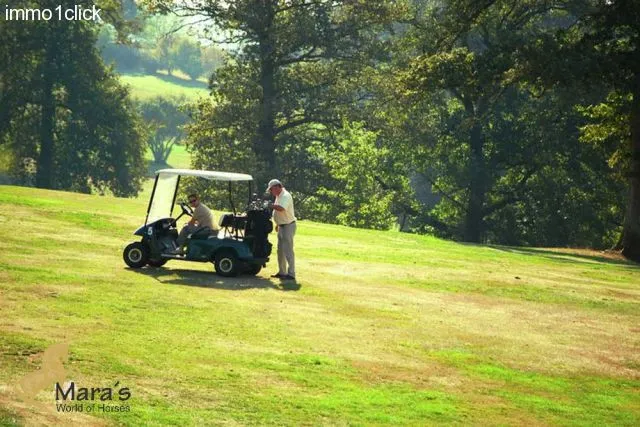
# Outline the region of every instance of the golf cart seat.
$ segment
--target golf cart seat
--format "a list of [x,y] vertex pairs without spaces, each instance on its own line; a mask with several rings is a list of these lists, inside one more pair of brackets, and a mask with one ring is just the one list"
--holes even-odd
[[228,228],[233,227],[233,223],[234,215],[229,213],[230,214],[224,214],[220,216],[219,223],[220,228]]
[[197,240],[204,240],[208,239],[211,235],[215,236],[215,231],[208,227],[201,227],[193,233],[192,233],[187,237],[188,239]]
[[224,236],[227,237],[235,236],[236,238],[243,237],[245,228],[247,221],[246,216],[230,214],[221,215],[219,222],[220,227],[224,232]]

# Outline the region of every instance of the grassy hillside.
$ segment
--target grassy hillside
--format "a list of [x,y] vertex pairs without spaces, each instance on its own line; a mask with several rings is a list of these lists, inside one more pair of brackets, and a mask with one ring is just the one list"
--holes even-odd
[[158,96],[172,96],[177,97],[184,96],[194,99],[201,96],[208,96],[209,92],[205,83],[201,81],[186,80],[179,77],[158,74],[154,75],[121,75],[122,82],[129,85],[131,89],[133,97],[142,100],[144,100]]
[[[175,145],[172,150],[167,161],[168,166],[174,168],[190,168],[191,164],[191,159],[189,153],[184,145]],[[150,149],[147,149],[145,156],[146,161],[152,164],[151,166],[159,166],[153,162],[154,158],[152,153]]]
[[[640,267],[589,251],[573,252],[455,244],[430,237],[352,229],[301,221],[296,241],[300,290],[290,290],[267,276],[276,269],[274,259],[259,276],[224,279],[212,274],[212,265],[177,262],[136,272],[125,267],[120,254],[144,216],[147,200],[130,200],[0,186],[0,313],[0,425],[69,423],[142,425],[263,424],[510,424],[639,425],[640,416]],[[53,343],[68,342],[71,356],[65,366],[67,378],[90,387],[110,387],[118,381],[132,391],[129,413],[57,414],[50,389],[40,392],[34,405],[16,398],[17,383],[42,364],[42,352]]]

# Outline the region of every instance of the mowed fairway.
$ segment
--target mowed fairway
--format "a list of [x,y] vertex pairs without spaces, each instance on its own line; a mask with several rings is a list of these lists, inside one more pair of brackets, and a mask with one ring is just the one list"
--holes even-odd
[[[144,218],[147,202],[4,186],[0,188],[0,424],[46,424],[55,423],[151,425],[259,424],[316,425],[377,424],[640,425],[640,268],[616,258],[606,258],[595,252],[552,251],[456,244],[431,237],[353,229],[300,221],[296,241],[300,290],[292,290],[267,277],[276,270],[275,257],[259,277],[220,278],[212,273],[212,265],[170,261],[164,268],[127,269],[120,253]],[[23,402],[15,395],[19,379],[40,367],[43,349],[62,341],[70,344],[67,379],[88,387],[111,387],[118,381],[131,390],[130,413],[57,414],[51,388],[38,393],[36,407]]]
[[121,75],[120,79],[125,84],[129,85],[133,98],[144,101],[160,96],[167,97],[185,97],[190,100],[195,100],[200,97],[204,97],[208,96],[209,92],[205,83],[199,81],[185,80],[177,77],[157,75]]

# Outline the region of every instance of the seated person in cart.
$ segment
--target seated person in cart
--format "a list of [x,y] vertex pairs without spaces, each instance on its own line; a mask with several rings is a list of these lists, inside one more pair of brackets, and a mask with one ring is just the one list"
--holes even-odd
[[218,231],[214,224],[215,224],[213,214],[207,206],[200,202],[199,196],[195,193],[188,196],[188,201],[193,210],[193,213],[191,219],[182,229],[177,239],[178,251],[182,251],[183,246],[184,246],[189,235],[201,229],[205,228],[210,229],[212,233]]

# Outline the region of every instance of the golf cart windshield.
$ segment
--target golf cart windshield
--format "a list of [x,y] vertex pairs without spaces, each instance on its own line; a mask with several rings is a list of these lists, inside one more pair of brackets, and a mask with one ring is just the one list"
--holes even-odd
[[211,171],[180,169],[163,169],[156,171],[156,178],[150,201],[148,208],[145,224],[154,222],[160,219],[171,217],[174,204],[181,176],[191,176],[203,178],[210,180],[227,182],[238,181],[252,181],[253,179],[251,175],[235,173]]

